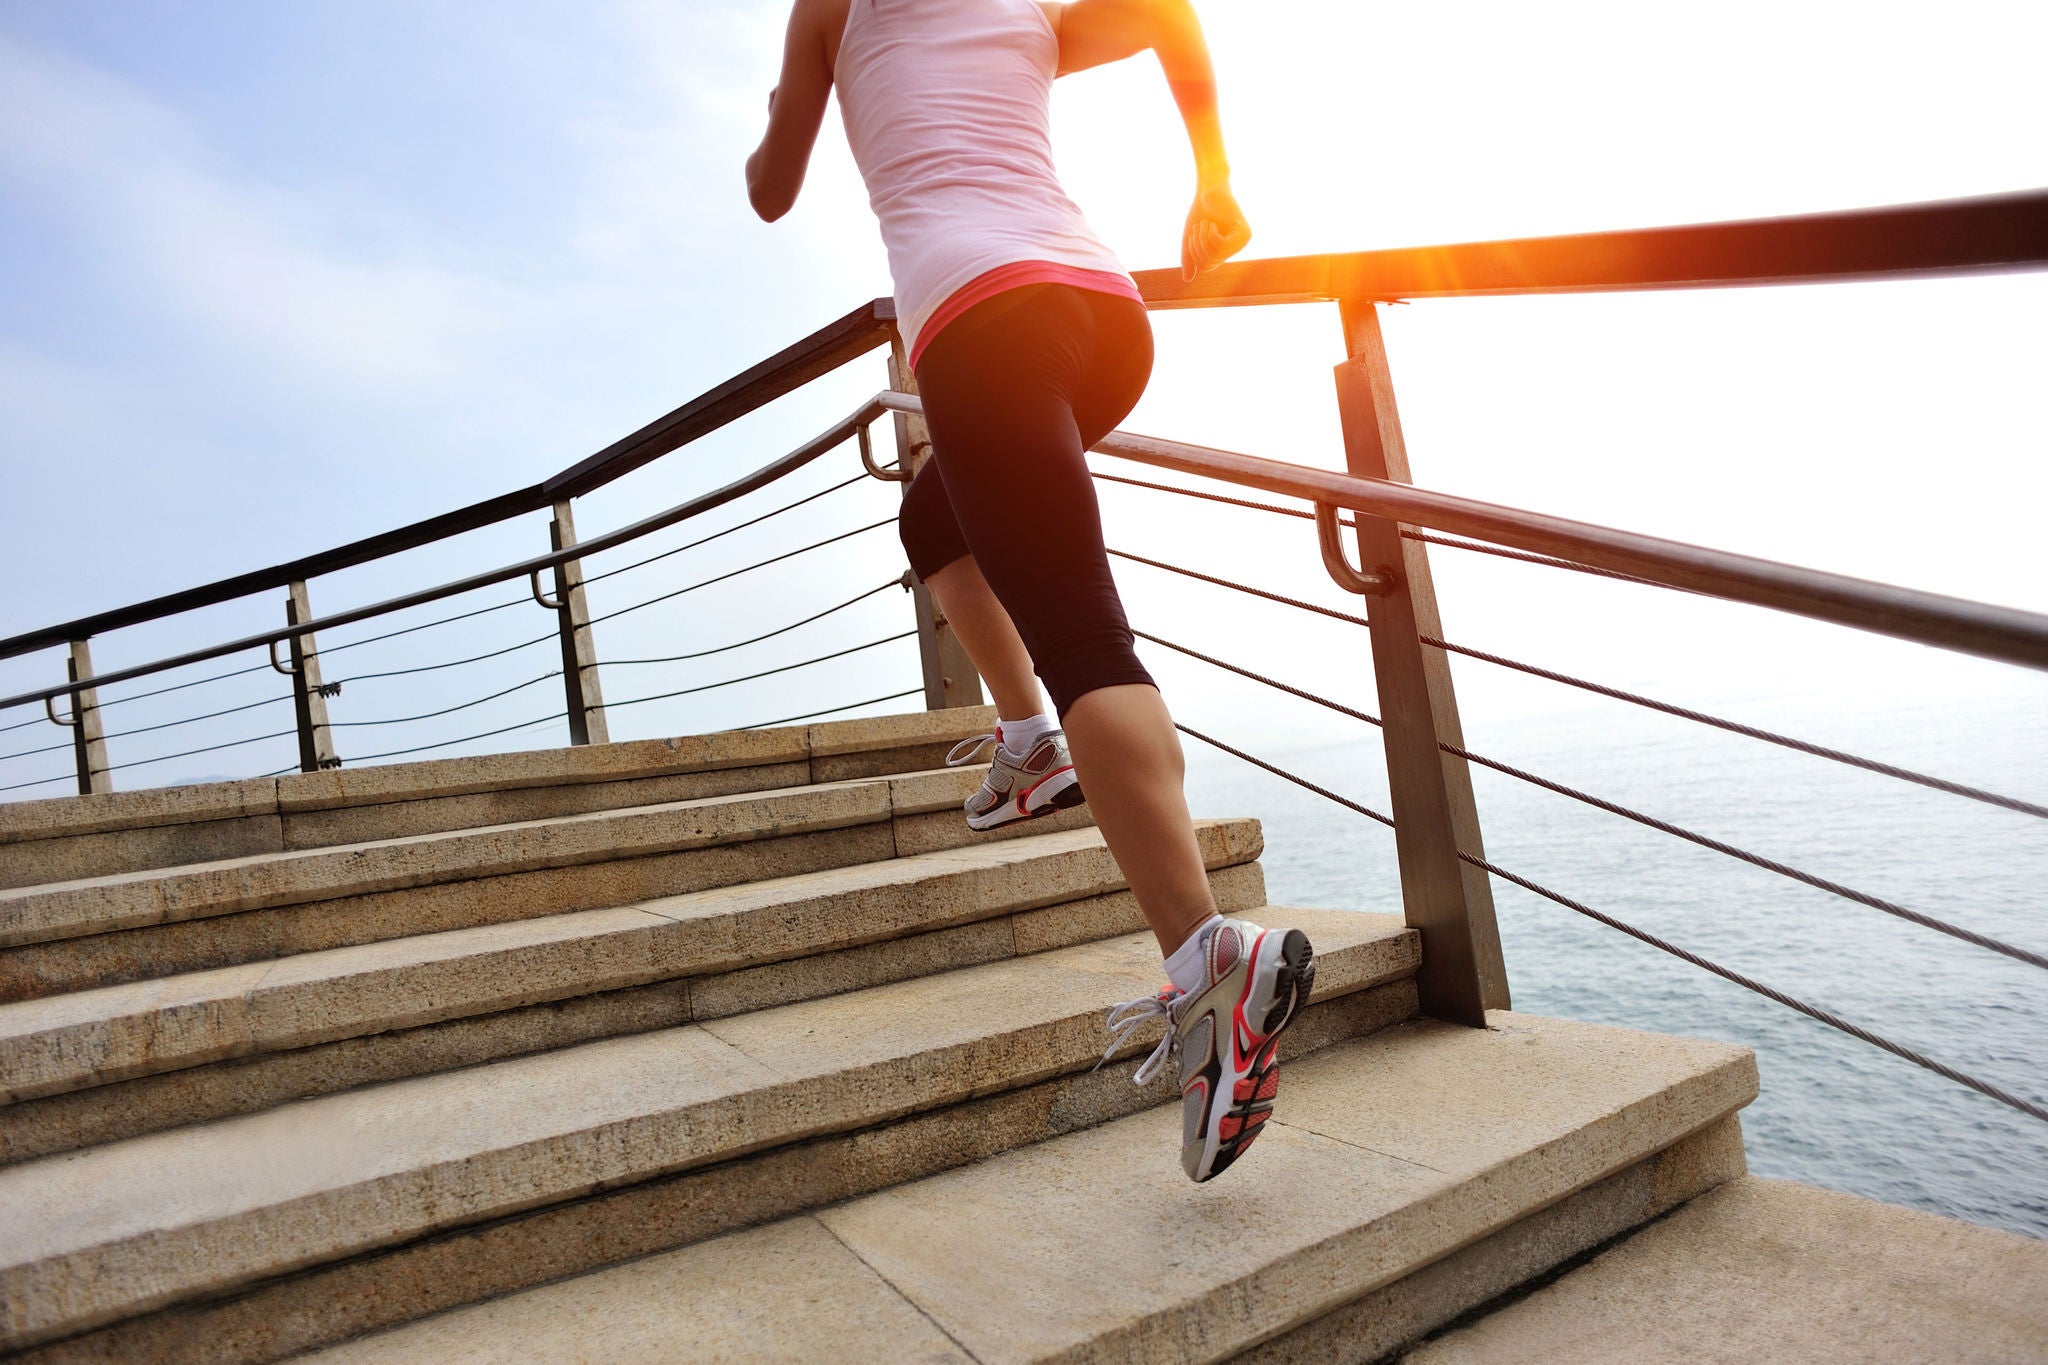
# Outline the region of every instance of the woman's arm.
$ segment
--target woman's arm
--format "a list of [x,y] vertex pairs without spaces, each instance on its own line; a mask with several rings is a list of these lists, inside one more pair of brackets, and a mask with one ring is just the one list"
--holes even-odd
[[1059,73],[1063,75],[1120,60],[1150,49],[1156,53],[1187,131],[1196,164],[1198,190],[1184,230],[1182,260],[1185,279],[1221,263],[1249,243],[1251,232],[1230,190],[1230,169],[1224,145],[1213,66],[1201,25],[1189,0],[1075,0],[1071,3],[1043,5],[1059,42]]
[[788,27],[780,82],[770,96],[770,121],[759,146],[749,158],[746,167],[750,203],[761,218],[771,222],[783,216],[797,199],[822,122],[832,84],[832,66],[828,45],[830,0],[796,0]]

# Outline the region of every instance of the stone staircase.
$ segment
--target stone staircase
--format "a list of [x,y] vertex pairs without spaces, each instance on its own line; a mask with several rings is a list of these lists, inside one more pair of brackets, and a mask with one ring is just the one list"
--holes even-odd
[[1374,1359],[1744,1170],[1736,1111],[1756,1094],[1754,1063],[1743,1049],[1503,1013],[1479,1031],[1416,1017],[1417,936],[1394,916],[1266,906],[1256,821],[1202,821],[1198,834],[1224,910],[1306,930],[1319,951],[1315,998],[1288,1035],[1279,1109],[1250,1158],[1200,1188],[1180,1175],[1172,1084],[1133,1088],[1129,1060],[1096,1071],[1106,1007],[1157,988],[1158,954],[1084,807],[991,836],[970,834],[956,808],[980,775],[941,767],[946,748],[992,723],[983,709],[0,805],[0,1354],[34,1361],[356,1359]]

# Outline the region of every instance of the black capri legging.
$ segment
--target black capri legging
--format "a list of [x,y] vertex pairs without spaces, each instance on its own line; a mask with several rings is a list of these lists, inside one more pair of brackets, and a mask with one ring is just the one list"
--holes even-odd
[[1012,619],[1059,714],[1094,688],[1133,683],[1156,685],[1134,653],[1133,638],[1105,554],[1098,503],[1083,452],[1121,422],[1145,389],[1154,354],[1145,307],[1127,298],[1061,285],[1026,285],[983,301],[946,326],[920,356],[917,375],[934,454],[907,488],[898,526],[912,569],[924,579],[970,553]]

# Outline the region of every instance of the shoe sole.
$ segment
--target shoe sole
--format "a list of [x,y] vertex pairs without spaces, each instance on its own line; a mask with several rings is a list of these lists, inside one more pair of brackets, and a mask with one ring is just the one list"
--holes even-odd
[[1243,1005],[1263,1000],[1263,1015],[1244,1076],[1217,1090],[1220,1109],[1212,1108],[1207,1131],[1216,1135],[1206,1171],[1198,1167],[1195,1179],[1199,1184],[1220,1175],[1253,1144],[1270,1115],[1277,1092],[1277,1048],[1280,1035],[1298,1015],[1313,989],[1315,970],[1312,944],[1300,930],[1285,930],[1277,953],[1267,962],[1256,962],[1264,940],[1254,946],[1255,965],[1249,977]]
[[1020,811],[1015,801],[1006,801],[983,816],[967,816],[967,824],[972,831],[983,832],[1022,820],[1041,818],[1085,803],[1086,799],[1077,778],[1064,784],[1040,805]]

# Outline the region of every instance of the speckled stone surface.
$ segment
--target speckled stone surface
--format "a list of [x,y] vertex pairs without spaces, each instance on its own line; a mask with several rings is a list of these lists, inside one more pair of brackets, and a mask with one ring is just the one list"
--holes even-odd
[[1406,1354],[1411,1365],[1483,1365],[1544,1359],[1619,1365],[1729,1365],[1766,1360],[1801,1365],[2048,1361],[2048,1242],[1790,1182],[1745,1177],[1714,1190],[1532,1294]]
[[887,820],[891,816],[889,782],[879,780],[705,799],[251,857],[0,891],[0,947],[295,904],[303,904],[478,877],[568,866]]
[[[334,1365],[414,1365],[419,1361],[494,1363],[517,1359],[569,1362],[780,1361],[961,1362],[974,1361],[814,1220],[800,1219],[726,1237],[689,1253],[657,1255],[619,1267],[604,1280],[579,1278],[534,1290],[502,1303],[434,1318],[406,1331],[348,1343],[303,1359]],[[787,1286],[784,1301],[758,1292],[764,1282]]]
[[1425,1267],[1233,1357],[1238,1365],[1368,1365],[1575,1257],[1641,1225],[1705,1191],[1742,1176],[1746,1169],[1739,1116],[1731,1113],[1668,1148],[1522,1219]]
[[[1512,1175],[1526,1202],[1517,1219],[1595,1184],[1618,1149],[1596,1134],[1557,1141],[1552,1120],[1517,1089],[1544,1070],[1505,1036],[1508,1026],[1541,1035],[1547,1022],[1514,1015],[1497,1031],[1412,1025],[1339,1045],[1290,1064],[1274,1121],[1256,1149],[1215,1183],[1191,1186],[1177,1168],[1178,1112],[1159,1107],[733,1237],[671,1252],[652,1273],[643,1261],[503,1298],[350,1345],[337,1360],[431,1359],[445,1350],[476,1351],[476,1358],[516,1358],[531,1335],[608,1315],[645,1325],[631,1349],[690,1356],[691,1328],[667,1316],[669,1296],[685,1296],[684,1323],[778,1313],[773,1359],[833,1359],[832,1325],[846,1313],[874,1321],[908,1306],[976,1361],[1221,1359],[1500,1230],[1491,1203],[1460,1196],[1473,1178],[1291,1124],[1290,1105],[1309,1104],[1355,1133],[1370,1131],[1373,1112],[1402,1105],[1399,1088],[1346,1086],[1341,1097],[1323,1093],[1335,1078],[1364,1074],[1414,1040],[1418,1028],[1460,1035],[1458,1046],[1436,1050],[1435,1064],[1457,1066],[1468,1089],[1494,1100],[1482,1137],[1462,1146],[1467,1165]],[[1747,1061],[1740,1049],[1621,1032],[1569,1030],[1542,1056],[1559,1072],[1581,1117],[1631,1113],[1638,1123],[1623,1171],[1688,1136],[1664,1130],[1654,1095],[1673,1088],[1715,1091],[1731,1110],[1746,1093],[1727,1076]],[[738,1253],[763,1273],[736,1286],[718,1268],[735,1250],[804,1244],[816,1225],[876,1277],[860,1280],[860,1307],[827,1297],[813,1307],[797,1281],[770,1273],[753,1251]],[[699,1271],[714,1293],[689,1290]],[[541,1336],[574,1352],[572,1337]]]
[[992,728],[994,711],[981,707],[757,730],[326,770],[318,773],[0,804],[0,889],[294,850],[937,768],[955,741]]
[[[1177,1115],[1153,1112],[821,1212],[826,1225],[981,1360],[1024,1360],[1071,1352],[1090,1359],[1214,1359],[1321,1314],[1659,1151],[1755,1097],[1754,1058],[1742,1048],[1499,1013],[1486,1031],[1418,1021],[1309,1056],[1285,1073],[1274,1118],[1252,1154],[1213,1184],[1193,1188],[1156,1153],[1177,1143]],[[1199,1239],[1175,1235],[1191,1219],[1208,1229]]]
[[896,844],[889,823],[880,822],[497,876],[487,876],[31,945],[0,952],[0,1000],[19,1000],[406,936],[633,903],[655,898],[891,858]]
[[[351,1092],[0,1170],[0,1220],[16,1231],[0,1250],[0,1300],[8,1314],[3,1345],[25,1344],[274,1274],[809,1137],[861,1127],[1092,1065],[1101,1046],[1100,1015],[1108,1003],[1151,993],[1159,975],[1156,947],[1147,934],[1088,944],[800,1004]],[[1333,912],[1267,911],[1278,922],[1302,924],[1322,944],[1321,989],[1339,993],[1413,971],[1413,936],[1378,917]]]
[[[817,1138],[710,1167],[648,1181],[260,1284],[228,1297],[192,1302],[27,1353],[35,1365],[134,1360],[201,1361],[214,1365],[264,1361],[613,1263],[665,1250],[857,1196],[1150,1108],[1172,1096],[1171,1081],[1139,1089],[1129,1082],[1126,1066],[1071,1073],[1037,1085],[985,1096],[854,1132]],[[1312,1004],[1282,1041],[1285,1059],[1374,1031],[1414,1014],[1417,996],[1412,979],[1404,978]]]
[[[1105,904],[1122,879],[1096,831],[1090,829],[903,859],[895,859],[614,907],[396,939],[0,1006],[0,1072],[6,1101],[30,1099],[262,1051],[279,1051],[678,978],[700,977],[695,1017],[717,1017],[1144,927],[1129,895]],[[1204,822],[1197,832],[1209,864],[1221,868],[1241,863],[1261,846],[1255,822]],[[1221,888],[1236,909],[1264,902],[1255,871]],[[1020,940],[1010,916],[1028,913]],[[959,925],[950,938],[924,932]]]

